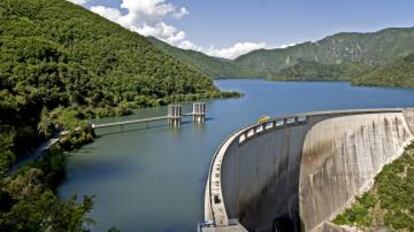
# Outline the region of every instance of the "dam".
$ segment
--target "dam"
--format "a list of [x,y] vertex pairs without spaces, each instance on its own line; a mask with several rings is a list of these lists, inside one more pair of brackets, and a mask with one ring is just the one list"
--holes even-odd
[[199,225],[198,231],[335,231],[335,225],[327,223],[353,202],[354,197],[360,195],[372,185],[374,178],[381,170],[384,165],[390,163],[401,155],[405,147],[413,140],[414,122],[414,110],[405,108],[385,108],[387,109],[346,110],[305,113],[271,118],[264,122],[255,123],[235,132],[222,142],[212,158],[205,190],[204,211],[205,222]]

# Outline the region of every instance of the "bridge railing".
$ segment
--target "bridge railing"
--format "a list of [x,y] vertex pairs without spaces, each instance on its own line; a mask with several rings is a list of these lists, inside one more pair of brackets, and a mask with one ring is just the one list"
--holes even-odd
[[254,124],[256,125],[252,128],[243,131],[238,137],[238,141],[239,145],[240,145],[257,135],[265,133],[272,131],[276,129],[285,128],[291,126],[301,125],[307,123],[308,116],[304,115],[298,115],[300,116],[283,117],[273,118],[265,122]]
[[200,124],[205,122],[206,114],[206,104],[203,102],[193,102],[193,111],[186,113],[183,112],[183,106],[179,104],[174,104],[168,105],[167,114],[163,116],[156,116],[144,118],[138,116],[134,114],[130,116],[118,117],[113,118],[109,119],[97,120],[92,120],[88,123],[94,128],[102,128],[116,126],[121,126],[129,124],[144,123],[148,123],[153,121],[157,121],[167,119],[168,125],[173,126],[177,126],[181,125],[183,118],[188,117],[192,117],[194,123]]

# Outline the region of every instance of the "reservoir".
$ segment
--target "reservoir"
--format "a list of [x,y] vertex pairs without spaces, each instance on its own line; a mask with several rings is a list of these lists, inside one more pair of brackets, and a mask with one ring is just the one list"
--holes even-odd
[[[211,157],[218,146],[230,133],[257,120],[262,115],[276,115],[323,110],[362,108],[405,107],[414,106],[414,89],[355,87],[343,82],[272,82],[261,80],[219,80],[214,83],[222,90],[233,90],[246,94],[242,98],[213,100],[207,102],[207,115],[208,119],[204,125],[195,125],[189,121],[178,128],[170,128],[163,122],[144,125],[124,126],[122,134],[120,128],[101,129],[97,131],[99,138],[94,142],[73,153],[68,162],[67,179],[59,189],[60,196],[67,197],[75,194],[79,196],[88,195],[95,195],[95,206],[91,213],[97,224],[92,227],[92,231],[105,231],[113,226],[123,231],[169,231],[195,231],[197,223],[203,220],[204,189]],[[139,118],[166,115],[167,107],[136,110],[132,118]],[[191,103],[183,103],[185,112],[191,111]],[[120,119],[112,118],[101,121],[115,121]]]

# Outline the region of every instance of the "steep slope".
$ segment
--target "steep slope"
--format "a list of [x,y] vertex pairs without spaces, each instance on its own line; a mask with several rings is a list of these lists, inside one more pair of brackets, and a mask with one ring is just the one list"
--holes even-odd
[[365,73],[357,78],[353,79],[352,83],[356,85],[384,86],[403,87],[409,87],[414,88],[414,53],[410,55],[396,61],[384,67],[380,67],[370,72]]
[[326,64],[324,64],[314,61],[306,61],[298,60],[298,63],[292,66],[282,69],[276,73],[272,74],[271,78],[275,80],[303,81],[332,81],[339,80],[343,81],[350,80],[359,75],[366,67],[357,63]]
[[153,37],[147,38],[157,47],[172,56],[187,64],[189,64],[203,73],[211,77],[217,78],[223,78],[231,76],[238,76],[238,68],[231,61],[209,56],[203,53],[191,50],[182,49],[172,46]]
[[[18,0],[5,0],[0,3],[1,11],[1,53],[2,89],[12,90],[22,81],[27,81],[27,76],[35,73],[48,75],[40,81],[36,75],[30,84],[35,88],[41,88],[39,81],[45,82],[48,78],[50,82],[49,90],[52,86],[64,91],[57,91],[65,96],[59,96],[70,103],[83,104],[89,101],[93,104],[110,104],[114,105],[123,100],[130,101],[141,95],[156,99],[162,98],[170,95],[203,93],[209,91],[217,91],[210,80],[198,72],[158,50],[145,38],[129,31],[94,14],[80,7],[62,0],[32,0],[28,1]],[[74,94],[74,90],[79,88],[83,89],[81,100]],[[68,86],[77,82],[86,82],[79,86]],[[106,95],[99,99],[93,99],[95,95]],[[53,73],[61,78],[55,78],[49,74]],[[70,80],[70,78],[78,78],[78,81]]]
[[[166,54],[152,45],[147,39],[65,0],[0,0],[0,225],[1,231],[67,231],[80,232],[89,231],[87,227],[92,221],[86,214],[92,207],[92,199],[87,197],[81,202],[76,198],[64,200],[58,198],[56,189],[65,177],[66,151],[76,148],[94,139],[94,132],[86,120],[90,118],[125,114],[133,107],[151,106],[163,104],[174,101],[223,96],[228,94],[219,92],[207,76]],[[35,146],[59,134],[61,139],[48,150],[42,159],[29,163],[15,172],[10,173],[6,172],[23,154]],[[58,133],[64,129],[66,133]]]
[[[85,114],[70,113],[80,119],[96,116],[106,116],[126,113],[127,108],[165,104],[172,101],[222,96],[207,76],[166,54],[155,47],[144,37],[129,31],[81,7],[63,0],[1,0],[0,5],[0,124],[2,135],[17,130],[16,135],[22,135],[21,139],[14,138],[11,150],[20,154],[36,140],[41,111],[52,111],[59,106],[64,108],[75,107],[77,112],[81,111]],[[10,150],[2,147],[1,151]]]
[[361,231],[414,231],[414,184],[412,180],[414,173],[414,144],[410,144],[405,150],[404,154],[392,163],[385,166],[379,174],[375,178],[375,182],[372,188],[360,197],[348,208],[341,214],[336,217],[334,221],[336,224],[356,227]]
[[313,61],[324,64],[358,63],[367,67],[370,67],[387,64],[397,59],[414,52],[414,28],[391,28],[372,33],[339,33],[325,38],[317,42],[308,42],[283,49],[263,50],[255,51],[237,58],[234,62],[241,68],[247,68],[256,70],[258,72],[275,73],[284,68],[295,65],[299,60],[308,61]]
[[[155,45],[171,55],[187,63],[191,64],[202,72],[212,77],[231,77],[235,78],[246,77],[259,77],[276,80],[349,80],[369,70],[387,65],[397,60],[414,52],[414,28],[389,28],[377,32],[369,33],[340,33],[329,36],[317,42],[307,42],[282,49],[273,49],[269,50],[263,49],[254,51],[250,53],[243,55],[232,61],[224,61],[198,52],[176,48],[155,39],[151,40]],[[369,85],[372,83],[366,82],[359,82],[362,84]],[[405,85],[406,80],[402,80]]]

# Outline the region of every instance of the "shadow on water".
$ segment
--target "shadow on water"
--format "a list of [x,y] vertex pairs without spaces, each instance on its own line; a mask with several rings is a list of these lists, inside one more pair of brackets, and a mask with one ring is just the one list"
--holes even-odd
[[93,153],[96,149],[95,147],[89,146],[85,146],[80,150],[76,150],[76,153],[81,154],[88,154]]
[[120,126],[113,127],[115,128],[118,127],[119,129],[115,131],[101,132],[96,132],[97,134],[97,138],[105,137],[106,136],[119,134],[124,133],[129,133],[134,132],[147,130],[151,129],[166,128],[170,126],[166,125],[150,125],[152,126],[139,127],[141,128],[124,129],[120,128]]
[[103,180],[107,180],[117,178],[122,178],[128,175],[132,170],[136,171],[137,170],[141,170],[144,168],[140,165],[134,163],[133,167],[128,161],[116,160],[110,159],[112,160],[103,160],[91,162],[86,162],[79,165],[80,168],[88,169],[87,175],[85,175],[78,181],[83,182],[97,182]]

